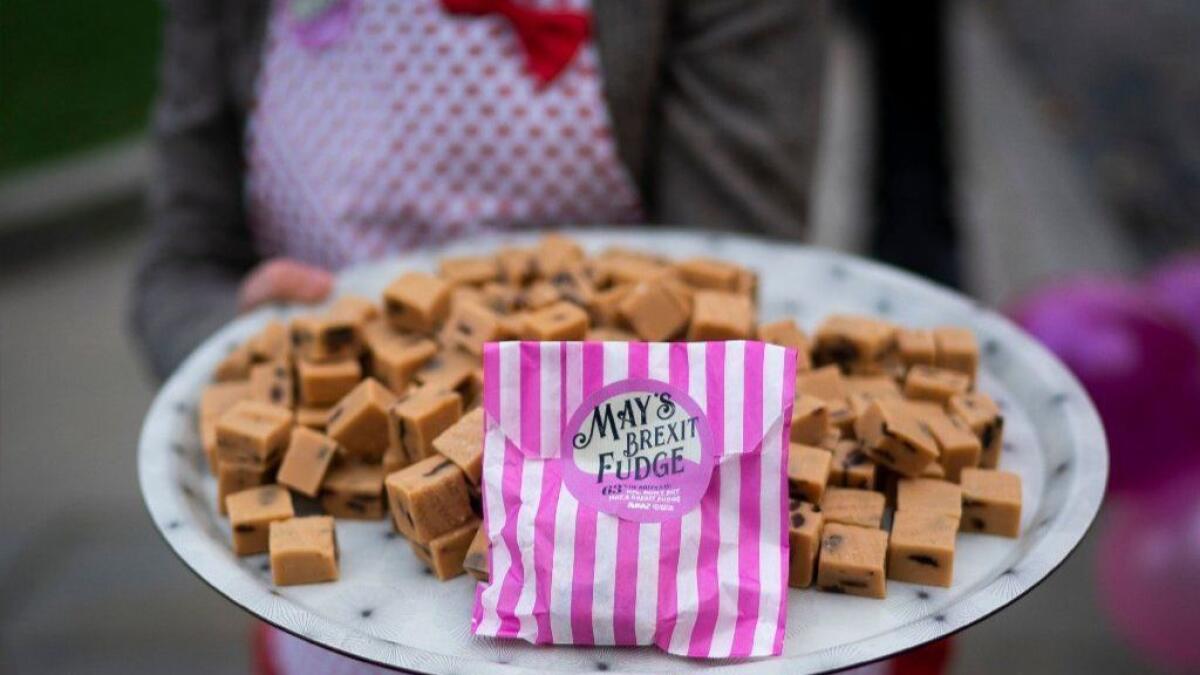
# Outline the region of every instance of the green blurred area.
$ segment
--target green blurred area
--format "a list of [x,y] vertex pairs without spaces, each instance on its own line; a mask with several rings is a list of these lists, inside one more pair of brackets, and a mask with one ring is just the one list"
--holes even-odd
[[123,0],[112,2],[89,0],[0,0],[0,174],[86,149],[134,133],[145,126],[154,90],[161,10],[154,0]]

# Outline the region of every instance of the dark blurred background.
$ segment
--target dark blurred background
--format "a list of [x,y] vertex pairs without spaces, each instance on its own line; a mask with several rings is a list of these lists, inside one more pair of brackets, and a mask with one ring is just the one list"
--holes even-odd
[[[125,334],[126,294],[144,225],[141,190],[149,167],[144,129],[154,89],[160,10],[157,3],[7,0],[0,4],[0,514],[0,672],[236,672],[247,668],[249,618],[190,575],[157,537],[141,504],[134,470],[136,435],[155,387]],[[835,5],[813,213],[815,243],[866,253],[955,285],[997,307],[1036,284],[1079,270],[1134,272],[1200,240],[1200,6],[1180,0],[1042,3],[1025,0],[888,3],[855,0]],[[1112,631],[1096,600],[1094,531],[1078,552],[1036,592],[956,640],[953,672],[1146,672],[1152,663]]]

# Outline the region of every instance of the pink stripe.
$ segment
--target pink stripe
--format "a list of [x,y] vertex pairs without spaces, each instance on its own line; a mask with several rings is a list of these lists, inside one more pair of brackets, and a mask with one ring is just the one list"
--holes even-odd
[[[736,619],[731,653],[732,657],[746,657],[752,652],[759,611],[761,582],[759,569],[762,485],[762,452],[753,452],[740,457],[741,484],[739,502],[738,565],[739,582]],[[764,345],[760,342],[746,342],[745,347],[743,410],[743,445],[747,448],[761,443],[763,436],[763,371]]]
[[776,632],[773,645],[773,654],[780,654],[782,650],[786,627],[788,595],[789,551],[790,544],[788,528],[786,524],[788,519],[788,502],[787,467],[786,454],[790,446],[790,427],[794,404],[794,392],[797,352],[788,348],[785,352],[781,408],[783,412],[781,431],[780,446],[784,454],[779,478],[781,494],[779,518],[785,525],[781,527],[780,555],[781,559],[780,601]]
[[[719,506],[721,490],[720,469],[719,465],[713,472],[711,483],[701,502],[701,527],[697,566],[698,607],[696,620],[690,639],[688,654],[693,657],[706,657],[710,650],[720,604],[717,567],[717,558],[720,542]],[[707,414],[713,436],[717,443],[720,455],[724,455],[724,381],[725,347],[723,343],[711,342],[706,345],[706,370]]]
[[[614,586],[614,609],[613,620],[614,640],[617,645],[633,645],[637,643],[636,630],[636,607],[638,572],[639,536],[639,523],[619,519],[617,534],[617,573]],[[647,378],[649,369],[649,349],[647,344],[643,342],[628,343],[628,377],[633,378]]]
[[[677,620],[678,598],[677,578],[681,543],[681,519],[673,519],[664,522],[661,529],[660,550],[660,563],[658,579],[657,621],[655,643],[661,649],[668,650]],[[669,383],[682,391],[687,391],[689,386],[688,352],[686,344],[674,343],[669,346]]]
[[540,392],[540,358],[529,359],[531,345],[536,358],[537,343],[521,343],[519,347],[518,386],[520,393],[520,448],[505,438],[505,458],[502,477],[505,523],[501,530],[501,535],[511,556],[511,563],[503,581],[497,601],[497,613],[501,623],[496,635],[502,637],[518,637],[520,632],[520,622],[516,609],[525,577],[524,563],[517,533],[517,522],[522,502],[522,483],[525,458],[521,448],[540,447],[539,423],[530,419],[540,407],[540,399],[531,398],[531,393]]
[[[538,573],[535,591],[534,613],[537,623],[536,643],[543,644],[554,643],[554,638],[549,607],[553,573],[553,557],[556,532],[555,519],[562,482],[558,462],[548,461],[543,463],[542,491],[539,510],[535,518],[535,530],[538,534],[534,543],[534,559]],[[559,362],[559,431],[566,424],[565,394],[566,388],[567,352],[564,346],[558,348]]]
[[[574,565],[572,583],[571,624],[574,644],[594,644],[595,640],[592,622],[592,610],[596,545],[596,511],[580,503],[576,515]],[[581,394],[581,401],[603,385],[604,365],[603,343],[588,342],[583,345],[583,390]]]
[[[484,392],[485,424],[485,434],[489,424],[499,425],[499,369],[499,344],[493,342],[485,343],[483,356],[484,378],[483,384]],[[486,492],[486,480],[482,480],[480,488],[483,517],[483,526],[485,533],[489,533],[488,500]],[[492,570],[496,569],[493,558],[494,548],[489,544],[487,551],[488,569]],[[473,624],[473,628],[478,627],[478,621],[483,619],[481,615]],[[482,603],[477,602],[477,607],[482,610]],[[495,580],[489,579],[488,585]],[[486,587],[480,583],[480,588]]]
[[[553,518],[558,496],[559,482],[555,462],[542,462],[543,472],[541,481],[539,506],[534,518],[534,530],[540,535],[534,538],[533,547],[535,576],[533,613],[537,630],[535,642],[552,642],[548,608],[548,593],[552,568],[552,558],[554,533]],[[530,376],[521,389],[521,450],[529,456],[541,457],[542,372],[541,367],[541,344],[533,342],[522,342],[521,347],[522,372]]]

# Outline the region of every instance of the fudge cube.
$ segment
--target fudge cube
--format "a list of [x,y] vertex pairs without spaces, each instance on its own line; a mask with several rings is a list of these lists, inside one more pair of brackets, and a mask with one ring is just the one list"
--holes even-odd
[[819,366],[835,364],[844,372],[871,372],[890,350],[895,348],[896,327],[890,323],[869,317],[836,314],[828,317],[818,326],[814,336],[813,363]]
[[939,462],[933,462],[926,466],[918,476],[920,478],[932,478],[941,481],[945,481],[946,477],[945,470]]
[[764,324],[760,324],[757,329],[757,337],[761,341],[795,349],[797,356],[797,372],[811,370],[810,345],[808,338],[792,319],[785,319]]
[[410,539],[410,544],[414,553],[434,574],[439,580],[445,581],[465,573],[464,562],[473,541],[480,528],[480,520],[472,519],[460,527],[432,539],[427,544]]
[[790,437],[793,442],[809,445],[818,445],[831,429],[827,404],[822,399],[806,394],[800,394],[794,402],[790,433]]
[[586,311],[572,302],[560,301],[530,313],[524,320],[524,329],[531,339],[542,341],[557,341],[582,340],[589,328],[589,319]]
[[803,394],[813,396],[825,402],[830,423],[846,431],[851,429],[855,418],[847,400],[848,394],[843,376],[836,365],[829,365],[806,372],[798,373],[796,380],[796,389],[797,395]]
[[346,461],[335,465],[329,470],[320,486],[320,502],[325,512],[334,517],[361,520],[376,520],[385,518],[383,491],[384,473],[381,464],[370,464],[351,461]]
[[873,489],[876,483],[876,466],[863,451],[861,442],[856,440],[841,440],[836,443],[833,449],[829,485],[833,486],[868,490]]
[[392,420],[393,442],[403,449],[410,463],[429,457],[434,454],[434,440],[461,418],[463,409],[461,396],[455,392],[431,390],[421,390],[409,394],[392,407],[389,413]]
[[250,399],[289,409],[295,406],[294,383],[290,366],[284,362],[274,362],[255,365],[250,369],[249,382]]
[[403,394],[418,370],[438,353],[438,344],[427,337],[413,334],[397,332],[382,320],[367,322],[364,328],[364,338],[369,356],[369,373],[397,395]]
[[291,343],[288,328],[281,320],[272,320],[245,343],[249,351],[252,363],[275,362],[289,363],[292,357]]
[[261,486],[272,482],[273,467],[265,467],[254,464],[249,464],[234,462],[219,462],[215,473],[217,480],[217,501],[219,514],[227,515],[226,498],[230,495],[255,487]]
[[310,497],[317,497],[322,483],[338,450],[336,442],[321,433],[299,425],[292,430],[290,442],[282,462],[276,479],[278,483]]
[[388,410],[396,401],[395,395],[376,380],[369,377],[360,383],[330,410],[326,429],[327,435],[336,441],[345,451],[348,457],[365,461],[378,461],[389,444],[390,436],[390,421]]
[[292,345],[299,358],[314,362],[336,361],[351,359],[357,359],[362,349],[362,326],[355,318],[345,315],[327,314],[323,316],[309,315],[299,316],[292,319],[291,328]]
[[436,452],[454,462],[463,472],[472,485],[479,485],[481,480],[484,431],[484,412],[482,408],[477,408],[463,415],[463,416],[434,439],[432,445]]
[[499,314],[476,302],[465,302],[457,305],[452,309],[443,329],[442,340],[444,344],[456,346],[476,356],[481,356],[486,342],[499,340],[503,337]]
[[498,269],[498,278],[505,283],[518,286],[524,284],[533,277],[535,270],[535,252],[529,248],[503,247],[498,250],[496,257]]
[[[514,311],[517,307],[517,301],[521,292],[520,287],[498,282],[489,282],[479,289],[480,298],[483,306],[496,314],[501,315]],[[452,302],[451,314],[453,314],[455,307]]]
[[261,469],[275,464],[289,442],[293,416],[289,410],[258,401],[244,400],[235,404],[218,419],[215,426],[217,463],[237,463],[253,465]]
[[531,284],[514,298],[514,309],[523,310],[537,310],[551,305],[563,299],[561,294],[557,288],[549,282],[544,280],[540,280]]
[[489,578],[488,549],[488,541],[486,533],[481,523],[477,529],[462,563],[463,569],[478,581],[487,582]]
[[886,375],[848,375],[843,378],[843,385],[848,396],[858,395],[873,399],[886,398],[902,398],[903,394],[893,378]]
[[430,359],[414,374],[414,378],[421,386],[421,390],[468,393],[469,383],[475,372],[481,369],[480,359],[455,348],[449,348],[443,350]]
[[462,471],[451,460],[433,455],[387,476],[385,482],[391,512],[396,529],[411,540],[424,544],[437,537],[460,527],[474,518],[470,503],[466,479]]
[[328,416],[332,406],[323,407],[305,406],[298,406],[295,411],[295,423],[300,426],[319,431],[323,431],[325,429]]
[[840,523],[865,527],[877,528],[881,526],[885,505],[885,498],[882,493],[863,489],[827,487],[820,504],[826,523]]
[[857,437],[865,442],[864,449],[873,460],[907,476],[916,477],[930,464],[937,460],[939,451],[935,440],[911,413],[902,400],[876,400],[868,407],[866,412],[856,420],[855,427]]
[[285,487],[277,485],[267,485],[248,489],[229,495],[226,499],[226,505],[233,534],[233,546],[235,554],[241,556],[267,552],[269,540],[269,524],[274,521],[285,520],[294,516],[294,511],[290,494]]
[[585,341],[602,342],[632,342],[638,340],[637,336],[621,329],[609,327],[599,327],[590,329],[585,336]]
[[939,452],[939,463],[946,479],[955,483],[959,482],[962,468],[978,466],[981,458],[982,446],[979,439],[961,418],[948,416],[940,409],[930,411],[918,412],[917,416],[938,444]]
[[405,467],[410,464],[409,458],[397,440],[386,449],[381,460],[381,464],[385,476]]
[[942,368],[957,371],[969,377],[973,384],[976,375],[979,359],[979,346],[978,341],[974,333],[968,329],[959,327],[938,327],[933,330],[936,346],[935,365]]
[[1020,478],[1017,474],[1005,471],[971,468],[964,468],[961,476],[962,498],[962,516],[960,529],[965,532],[978,532],[1015,538],[1019,535],[1022,499]]
[[948,411],[967,425],[979,438],[981,446],[981,453],[978,465],[983,468],[994,468],[998,466],[1003,443],[1004,419],[997,404],[986,394],[978,393],[971,393],[952,396],[947,405]]
[[362,378],[361,365],[357,359],[319,363],[301,360],[297,364],[300,399],[305,405],[317,407],[328,406],[337,402],[352,390]]
[[347,318],[361,326],[379,317],[379,309],[375,303],[364,297],[356,295],[345,295],[340,297],[330,306],[329,315]]
[[661,280],[670,270],[660,260],[635,252],[621,252],[607,251],[596,263],[598,273],[604,278],[615,284],[638,284],[645,282]]
[[806,500],[812,503],[820,503],[829,478],[832,458],[831,453],[824,449],[796,443],[791,443],[789,453],[787,471],[789,490],[792,496]]
[[926,329],[906,329],[902,328],[897,331],[896,339],[898,352],[901,363],[908,367],[919,365],[933,366],[936,362],[936,344],[933,331]]
[[449,312],[450,304],[451,284],[435,276],[419,272],[409,272],[397,278],[384,291],[384,312],[391,326],[396,330],[432,334],[438,328]]
[[273,582],[276,586],[299,585],[335,581],[338,577],[338,555],[334,519],[328,516],[311,516],[271,522],[269,526],[269,544],[270,564]]
[[593,325],[618,327],[624,325],[619,309],[620,304],[634,288],[634,284],[619,284],[609,288],[595,292],[588,307],[589,314]]
[[956,484],[932,478],[899,478],[896,488],[896,509],[902,511],[911,510],[932,511],[952,516],[956,523],[962,514],[962,489]]
[[581,264],[576,264],[565,268],[548,277],[548,282],[559,294],[561,298],[582,308],[589,307],[596,292],[593,284]]
[[663,283],[656,281],[640,282],[628,293],[618,306],[620,316],[642,340],[653,342],[664,341],[677,336],[687,327],[690,313],[686,303],[674,293]]
[[820,508],[807,502],[792,499],[789,515],[789,586],[796,588],[805,588],[811,585],[813,580],[824,520]]
[[552,277],[559,272],[583,260],[585,255],[584,251],[578,243],[568,237],[553,232],[541,239],[537,245],[534,255],[535,267],[538,274],[545,278]]
[[958,520],[953,516],[935,511],[911,510],[899,510],[894,515],[891,532],[888,542],[887,577],[894,580],[924,585],[948,587],[952,584],[956,533],[958,529]]
[[496,257],[485,255],[442,258],[439,263],[439,275],[444,279],[455,285],[481,285],[487,282],[496,280],[499,276],[499,266]]
[[693,310],[687,339],[694,341],[710,341],[749,339],[754,335],[755,311],[752,301],[748,297],[736,293],[717,291],[699,291],[694,294]]
[[886,598],[885,562],[887,554],[888,534],[882,530],[830,522],[827,517],[822,529],[821,546],[818,564],[817,585],[823,591],[877,598]]
[[702,257],[694,257],[676,263],[674,267],[685,282],[697,288],[733,292],[739,290],[739,280],[742,267],[720,260]]
[[213,379],[217,382],[229,382],[243,380],[249,377],[249,372],[252,365],[252,356],[248,344],[241,344],[231,350],[221,361],[214,370]]
[[908,398],[933,401],[944,404],[954,395],[968,392],[970,385],[970,379],[964,374],[951,370],[922,365],[917,365],[909,368],[904,384],[904,393]]
[[198,418],[204,451],[211,471],[216,474],[216,445],[215,426],[218,419],[235,404],[250,397],[249,383],[244,381],[231,381],[229,382],[218,382],[205,387],[202,393],[198,407]]

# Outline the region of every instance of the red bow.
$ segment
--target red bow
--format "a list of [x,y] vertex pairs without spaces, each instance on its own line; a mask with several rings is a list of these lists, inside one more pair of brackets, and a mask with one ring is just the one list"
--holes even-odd
[[590,20],[586,13],[569,10],[543,10],[519,5],[511,0],[440,0],[443,6],[449,13],[475,15],[500,14],[506,18],[517,33],[526,57],[526,69],[537,81],[540,86],[545,86],[558,76],[570,63],[590,33]]

